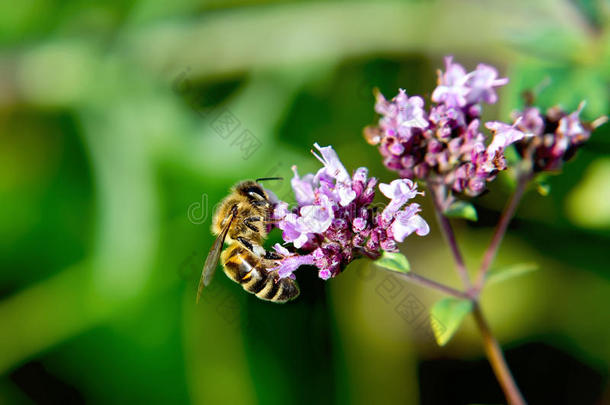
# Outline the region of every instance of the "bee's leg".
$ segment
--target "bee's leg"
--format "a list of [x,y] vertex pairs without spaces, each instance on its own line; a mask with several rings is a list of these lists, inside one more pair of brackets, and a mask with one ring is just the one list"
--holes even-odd
[[263,257],[265,254],[265,249],[261,246],[257,244],[254,244],[247,239],[243,237],[238,237],[235,239],[239,242],[247,249],[251,252],[258,256]]
[[265,200],[253,200],[255,201],[251,201],[251,204],[255,206],[269,206],[270,204]]
[[258,233],[261,231],[256,227],[256,226],[251,223],[256,222],[262,221],[262,217],[258,216],[253,216],[245,219],[244,220],[244,225],[245,225],[250,229]]
[[266,259],[273,260],[279,260],[283,258],[282,256],[272,251],[266,251],[265,254],[264,258]]

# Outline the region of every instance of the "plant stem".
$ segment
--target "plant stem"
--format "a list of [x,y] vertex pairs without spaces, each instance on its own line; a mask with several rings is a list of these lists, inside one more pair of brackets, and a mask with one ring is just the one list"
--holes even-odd
[[484,254],[475,285],[477,292],[481,290],[484,284],[486,276],[492,262],[496,255],[501,242],[506,232],[509,223],[513,216],[526,188],[527,184],[531,178],[531,174],[518,174],[517,185],[515,190],[504,210],[497,225],[490,243]]
[[428,189],[430,190],[432,199],[434,204],[437,221],[444,236],[452,252],[458,273],[467,289],[471,289],[471,284],[465,264],[457,243],[454,233],[448,218],[443,213],[443,208],[440,199],[441,198],[439,190],[433,184],[428,184]]
[[402,276],[415,283],[441,292],[445,294],[464,299],[470,299],[470,296],[466,293],[448,286],[429,279],[415,273],[410,272],[408,273],[396,273]]
[[473,312],[474,318],[481,333],[486,354],[494,372],[510,405],[521,405],[526,403],[514,380],[506,362],[501,349],[497,341],[494,337],[483,315],[478,303],[474,301]]
[[[479,304],[477,294],[473,294],[472,288],[465,265],[449,220],[443,214],[443,208],[439,191],[434,185],[428,184],[434,204],[436,217],[443,233],[451,249],[457,269],[463,280],[465,287],[469,290],[466,294],[473,303],[473,315],[482,337],[486,355],[510,405],[522,405],[526,403],[521,394],[507,365],[500,347],[484,317]],[[485,273],[498,248],[503,235],[523,193],[526,185],[530,178],[530,174],[519,176],[517,187],[498,225],[490,246],[486,252],[483,263],[486,263]],[[487,255],[491,258],[486,259]],[[482,276],[484,281],[484,272]]]

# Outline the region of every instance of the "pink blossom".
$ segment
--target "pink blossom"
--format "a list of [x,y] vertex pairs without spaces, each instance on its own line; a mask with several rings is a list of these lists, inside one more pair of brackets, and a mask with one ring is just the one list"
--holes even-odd
[[515,142],[527,137],[534,135],[530,133],[525,133],[516,128],[520,120],[519,120],[512,125],[509,125],[498,121],[488,122],[484,125],[494,133],[493,139],[486,151],[488,158],[488,162],[496,156],[498,152],[503,152],[504,149]]
[[497,78],[498,74],[497,70],[491,66],[483,64],[479,64],[474,72],[472,72],[467,82],[469,90],[466,100],[468,104],[476,104],[484,101],[489,104],[493,104],[497,102],[497,95],[494,88],[508,84],[508,78]]
[[409,200],[414,198],[418,194],[424,194],[421,192],[417,192],[417,184],[408,179],[397,179],[388,184],[381,183],[379,186],[380,191],[387,197],[391,199],[390,203],[385,208],[382,213],[382,219],[385,221],[391,221],[397,211]]
[[296,201],[300,204],[304,205],[312,203],[315,197],[313,190],[313,186],[314,174],[309,174],[301,178],[299,177],[296,165],[291,167],[294,174],[293,178],[291,180],[291,185],[294,191]]
[[407,141],[411,136],[412,129],[417,128],[421,129],[427,127],[428,123],[424,109],[424,100],[420,97],[408,97],[404,89],[399,89],[398,95],[388,102],[381,93],[377,92],[376,110],[385,115],[380,121],[380,126],[385,135],[396,138],[398,142],[394,143],[392,147],[394,153],[400,154],[402,147],[400,141]]
[[446,56],[445,61],[446,69],[444,73],[438,70],[438,85],[432,94],[431,99],[437,103],[443,103],[449,107],[462,107],[466,105],[466,97],[470,90],[467,84],[470,76],[466,74],[464,67],[459,64],[453,62],[453,56]]
[[329,176],[339,182],[350,183],[351,179],[347,171],[339,159],[337,153],[333,150],[331,146],[321,147],[315,142],[314,146],[319,151],[322,156],[321,157],[311,150],[314,155],[324,166],[324,172]]
[[[378,179],[368,177],[368,169],[360,167],[350,177],[334,150],[330,146],[324,147],[314,144],[322,156],[316,156],[324,165],[315,176],[309,174],[299,178],[297,170],[293,168],[295,175],[291,184],[297,198],[297,208],[289,210],[286,203],[281,202],[276,205],[273,216],[279,220],[276,227],[281,228],[283,240],[299,250],[300,254],[292,253],[285,247],[278,246],[274,249],[282,256],[277,267],[280,277],[292,277],[294,271],[301,265],[313,265],[318,268],[319,277],[326,280],[335,276],[344,269],[346,265],[356,258],[363,256],[378,258],[383,250],[395,251],[397,247],[391,228],[393,214],[385,221],[382,216],[372,205]],[[396,232],[402,242],[409,233],[415,232],[423,236],[427,225],[417,213],[420,209],[417,204],[408,205],[403,211],[399,211],[407,202],[418,194],[416,184],[409,180],[398,180],[389,184],[379,185],[382,192],[391,199],[387,209],[397,213],[401,219],[395,222]]]
[[405,238],[414,232],[420,236],[424,236],[428,234],[430,230],[429,226],[425,220],[421,216],[416,213],[420,211],[419,204],[414,203],[405,209],[397,213],[391,227],[392,233],[396,242],[403,242]]
[[312,254],[304,255],[291,254],[288,250],[279,244],[275,244],[273,249],[283,257],[276,267],[270,268],[269,271],[273,271],[277,270],[280,278],[295,278],[293,272],[301,266],[304,265],[314,265],[314,259]]

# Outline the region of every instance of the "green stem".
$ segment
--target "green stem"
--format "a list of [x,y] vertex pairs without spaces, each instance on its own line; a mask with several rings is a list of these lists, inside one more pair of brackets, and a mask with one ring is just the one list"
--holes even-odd
[[522,405],[526,403],[516,384],[504,357],[501,349],[482,313],[481,309],[478,303],[474,301],[473,313],[476,323],[481,333],[482,338],[485,351],[496,377],[499,382],[509,404],[514,405]]
[[[443,233],[451,249],[458,272],[461,276],[465,286],[468,290],[467,296],[473,303],[473,315],[481,334],[486,355],[509,404],[514,405],[522,405],[526,403],[521,394],[507,365],[500,347],[484,317],[477,298],[478,289],[473,291],[463,259],[449,220],[443,214],[443,210],[440,190],[431,184],[427,185],[431,193],[435,208],[436,217]],[[507,207],[507,217],[511,217],[519,201],[529,177],[524,176],[520,178],[517,190]],[[496,232],[498,241],[490,247],[488,255],[493,258],[508,224],[509,218],[504,220],[505,224],[500,223]],[[489,261],[488,266],[492,259],[486,259]]]

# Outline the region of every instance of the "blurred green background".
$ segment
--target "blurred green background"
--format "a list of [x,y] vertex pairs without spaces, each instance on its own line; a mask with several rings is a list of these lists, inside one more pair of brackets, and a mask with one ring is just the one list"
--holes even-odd
[[[426,310],[440,295],[390,276],[364,260],[353,263],[344,273],[326,284],[304,269],[298,273],[303,295],[295,302],[281,306],[258,301],[219,272],[198,306],[194,303],[197,279],[212,239],[209,229],[213,206],[241,179],[276,175],[291,178],[290,166],[297,163],[301,173],[317,170],[318,162],[308,153],[314,142],[333,145],[349,171],[365,165],[384,182],[392,179],[376,150],[363,142],[362,127],[375,122],[373,86],[392,97],[399,87],[429,97],[444,55],[451,54],[470,70],[481,62],[495,65],[511,82],[500,90],[500,103],[486,109],[485,118],[507,120],[511,110],[522,106],[521,91],[548,82],[537,101],[545,108],[557,103],[572,110],[586,98],[585,118],[608,114],[610,82],[610,2],[603,0],[494,1],[318,2],[243,0],[112,1],[99,4],[81,1],[24,0],[0,5],[0,403],[355,403],[502,403],[504,399],[483,354],[479,336],[470,318],[446,347],[437,348],[426,324]],[[482,303],[524,394],[533,403],[609,403],[610,325],[610,125],[604,125],[559,176],[550,177],[551,195],[527,192],[495,264],[538,262],[540,271],[488,287]],[[432,230],[427,238],[408,238],[403,247],[416,273],[460,287],[427,198],[419,198]],[[475,269],[512,185],[505,174],[492,185],[490,193],[475,201],[481,219],[476,224],[454,223],[469,265]],[[289,181],[268,184],[281,198],[291,200]]]

